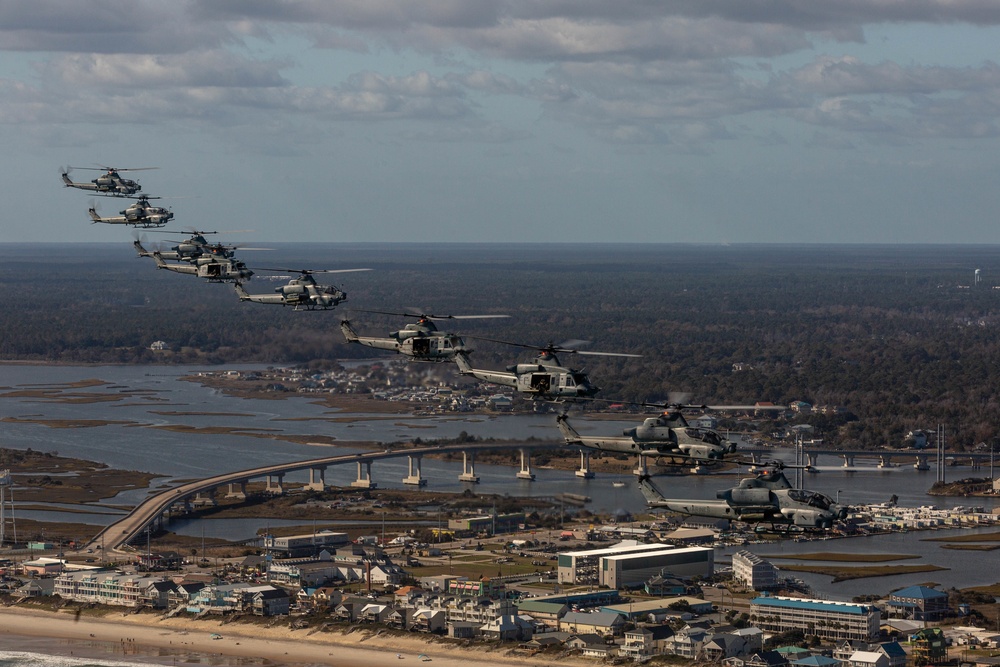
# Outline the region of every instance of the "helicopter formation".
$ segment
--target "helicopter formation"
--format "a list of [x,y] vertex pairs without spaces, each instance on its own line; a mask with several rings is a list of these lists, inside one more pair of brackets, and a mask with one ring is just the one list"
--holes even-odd
[[[361,311],[416,319],[386,337],[360,336],[348,318],[339,323],[346,342],[393,352],[417,362],[455,362],[459,374],[511,389],[532,400],[568,404],[591,400],[601,390],[583,370],[563,365],[558,355],[581,355],[639,358],[638,354],[583,350],[584,340],[542,346],[474,336],[464,337],[438,329],[436,322],[510,317],[504,314],[474,315],[439,315],[411,312]],[[256,273],[235,255],[240,246],[210,242],[206,237],[220,232],[191,230],[188,238],[167,249],[148,250],[138,238],[132,244],[140,258],[152,258],[158,268],[219,283],[232,283],[238,300],[262,304],[288,306],[297,311],[332,310],[347,300],[347,294],[337,286],[317,283],[315,275],[371,271],[367,268],[346,269],[258,268],[262,272],[298,274],[269,294],[251,294],[244,286]],[[824,530],[845,517],[848,510],[825,495],[792,487],[778,465],[776,469],[742,481],[736,487],[718,492],[716,500],[676,499],[665,498],[645,474],[638,479],[639,489],[650,508],[662,508],[685,514],[769,524],[772,530]],[[760,409],[754,406],[696,406],[675,403],[655,406],[663,411],[616,436],[583,436],[572,426],[565,411],[555,421],[566,445],[599,451],[650,456],[669,465],[716,464],[726,460],[737,451],[737,445],[713,429],[691,426],[682,414],[684,409]],[[127,226],[166,233],[178,233],[160,229],[175,217],[172,210],[149,203],[156,198],[142,193],[137,181],[123,177],[120,172],[151,170],[157,167],[125,168],[98,167],[103,173],[89,182],[74,182],[69,175],[72,167],[62,170],[63,185],[109,197],[131,197],[136,201],[116,216],[101,217],[94,205],[88,209],[92,222]],[[474,352],[466,337],[534,350],[538,353],[532,362],[516,363],[501,371],[474,367],[469,355]]]

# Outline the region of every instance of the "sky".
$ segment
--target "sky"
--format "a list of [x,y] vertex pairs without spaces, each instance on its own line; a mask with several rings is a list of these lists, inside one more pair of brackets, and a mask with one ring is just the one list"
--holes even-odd
[[[91,224],[86,209],[95,199],[88,193],[63,187],[58,173],[68,166],[75,181],[97,178],[87,167],[158,168],[129,174],[176,213],[172,229],[253,230],[252,239],[297,242],[597,242],[730,244],[747,243],[1000,243],[1000,163],[1000,4],[993,0],[548,0],[346,0],[0,0],[0,155],[4,168],[0,242],[130,242],[130,229]],[[113,215],[130,202],[100,197],[99,213]]]

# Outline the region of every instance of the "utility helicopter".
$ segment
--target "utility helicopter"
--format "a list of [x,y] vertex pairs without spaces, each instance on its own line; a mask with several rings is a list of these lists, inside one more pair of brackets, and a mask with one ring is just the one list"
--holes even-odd
[[158,169],[158,167],[150,167],[126,169],[120,169],[102,166],[98,168],[90,167],[78,167],[80,169],[105,171],[105,173],[89,182],[73,182],[69,174],[75,167],[67,167],[60,172],[65,186],[111,196],[129,196],[138,193],[141,189],[139,184],[134,180],[122,177],[120,172]]
[[158,269],[164,269],[178,273],[197,276],[206,279],[211,282],[243,282],[251,279],[254,273],[243,261],[230,257],[217,257],[213,255],[203,255],[186,263],[167,263],[158,251],[153,251],[152,256]]
[[151,205],[149,200],[158,198],[145,195],[139,195],[136,202],[120,212],[120,216],[100,217],[95,207],[88,208],[88,212],[93,222],[98,223],[130,225],[143,228],[153,228],[165,226],[174,216],[174,212],[166,208]]
[[318,284],[312,276],[317,273],[342,273],[368,271],[372,269],[360,268],[358,269],[324,270],[292,269],[259,269],[269,271],[277,271],[302,274],[298,278],[294,278],[286,285],[275,288],[276,294],[249,294],[239,281],[235,282],[234,288],[241,301],[288,306],[293,306],[295,310],[324,310],[331,309],[347,299],[347,294],[335,286]]
[[460,336],[438,330],[435,321],[474,319],[506,318],[510,315],[440,315],[375,311],[366,310],[366,312],[417,318],[416,322],[406,324],[404,328],[390,333],[388,338],[368,337],[359,336],[352,327],[350,321],[345,319],[341,323],[341,329],[347,342],[396,352],[409,357],[415,361],[452,361],[458,352],[469,353],[473,351]]
[[[840,504],[825,494],[793,487],[782,471],[786,466],[779,461],[770,464],[770,469],[760,472],[755,477],[742,479],[737,486],[717,492],[715,500],[665,498],[646,474],[638,479],[639,489],[650,508],[663,508],[686,515],[742,521],[755,524],[757,532],[796,532],[828,530],[836,521],[846,519],[848,507]],[[769,529],[760,525],[767,524]]]
[[599,390],[582,370],[562,366],[556,354],[572,354],[640,358],[638,354],[585,351],[571,347],[585,341],[569,341],[560,346],[552,344],[542,347],[478,337],[471,337],[521,347],[539,350],[539,354],[533,363],[524,363],[508,366],[506,372],[473,368],[466,352],[457,352],[454,358],[461,374],[471,376],[485,382],[513,388],[534,398],[554,400],[576,399],[594,396]]
[[659,404],[643,403],[646,407],[659,407],[664,409],[660,415],[645,418],[642,424],[622,431],[622,436],[581,436],[570,423],[566,413],[557,416],[557,424],[567,445],[574,445],[595,450],[669,458],[671,463],[715,463],[724,460],[728,454],[736,452],[737,444],[713,429],[689,425],[682,410],[737,410],[786,409],[782,407],[768,408],[745,405],[724,406],[690,405],[675,403],[664,405]]

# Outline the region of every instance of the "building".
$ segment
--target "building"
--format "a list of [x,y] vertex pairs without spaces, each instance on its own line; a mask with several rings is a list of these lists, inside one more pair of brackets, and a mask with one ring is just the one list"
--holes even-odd
[[714,573],[714,552],[712,548],[696,547],[668,548],[657,551],[605,556],[600,559],[599,584],[614,589],[643,586],[646,581],[653,576],[665,571],[675,576],[688,578],[696,576],[709,577]]
[[605,556],[661,550],[669,548],[668,544],[656,543],[648,544],[627,540],[611,547],[567,552],[558,555],[557,579],[559,583],[570,584],[598,583],[599,577],[600,559]]
[[920,621],[937,621],[944,617],[949,611],[948,594],[925,586],[915,585],[898,590],[890,594],[886,609],[890,615]]
[[779,587],[778,570],[774,565],[747,550],[741,550],[732,556],[733,575],[735,580],[745,586],[756,591],[774,590]]
[[619,655],[631,658],[636,661],[642,661],[656,655],[663,655],[667,650],[670,644],[670,639],[673,635],[672,629],[665,625],[655,625],[653,626],[640,626],[632,630],[626,631],[624,635],[624,644],[620,650]]
[[563,616],[559,623],[559,631],[575,633],[593,633],[604,637],[611,636],[621,636],[626,624],[625,617],[615,613],[605,612],[588,613],[584,612],[569,612]]
[[342,547],[350,542],[347,534],[326,530],[314,533],[286,536],[266,536],[264,543],[266,549],[273,552],[279,552],[282,556],[293,557],[314,556],[324,549]]
[[792,598],[779,596],[763,596],[752,599],[750,607],[751,622],[765,632],[776,633],[797,630],[829,640],[854,639],[869,642],[878,639],[881,616],[879,609],[872,605],[821,600]]
[[497,533],[503,533],[517,531],[525,522],[526,518],[524,513],[508,513],[510,514],[487,515],[454,519],[448,519],[448,530],[461,537],[466,537],[480,534],[493,535]]

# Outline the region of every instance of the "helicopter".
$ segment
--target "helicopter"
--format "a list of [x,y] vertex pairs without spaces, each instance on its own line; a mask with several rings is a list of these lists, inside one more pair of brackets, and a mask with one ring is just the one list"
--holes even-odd
[[[232,258],[237,248],[245,250],[265,250],[265,248],[247,248],[242,246],[226,245],[219,243],[209,243],[205,236],[209,234],[217,234],[221,232],[209,232],[190,229],[191,238],[179,242],[169,250],[146,250],[141,241],[137,238],[131,243],[140,257],[152,257],[154,252],[159,252],[162,259],[181,260],[188,262],[192,262],[204,255],[209,255],[226,259]],[[163,229],[151,230],[166,234],[177,234],[186,232],[168,231]]]
[[121,212],[119,216],[100,217],[94,207],[89,208],[88,212],[93,222],[98,223],[132,225],[136,227],[147,228],[162,227],[174,217],[174,213],[165,207],[152,206],[148,200],[157,198],[144,195],[139,195],[136,202]]
[[715,406],[703,405],[639,403],[643,406],[663,408],[661,415],[645,418],[641,425],[623,430],[622,436],[581,436],[571,425],[565,413],[557,416],[557,424],[567,445],[574,445],[604,451],[638,454],[644,456],[667,457],[682,463],[693,461],[700,463],[722,462],[728,454],[736,453],[737,443],[729,440],[714,429],[692,426],[687,421],[682,411],[686,409],[707,410],[739,410],[786,409],[779,406],[772,408],[745,405]]
[[152,256],[158,269],[164,269],[182,274],[195,275],[213,282],[242,282],[250,279],[255,274],[244,262],[230,257],[218,257],[211,255],[203,255],[187,263],[167,263],[158,251],[153,251]]
[[247,293],[239,280],[234,283],[235,290],[241,301],[249,301],[267,304],[290,305],[296,310],[302,309],[306,310],[331,309],[347,299],[347,294],[335,286],[318,284],[312,276],[316,273],[341,273],[367,271],[372,269],[362,268],[360,269],[325,270],[288,269],[261,269],[271,271],[283,271],[302,274],[297,278],[293,278],[288,284],[274,289],[276,294],[259,294],[255,295]]
[[573,428],[565,414],[557,416],[557,423],[567,445],[575,445],[602,451],[632,453],[646,456],[667,457],[704,463],[722,461],[726,455],[736,452],[736,443],[728,440],[712,429],[689,426],[679,407],[673,410],[668,410],[659,416],[646,418],[641,425],[623,431],[623,435],[606,437],[582,436]]
[[416,361],[452,361],[458,352],[470,353],[472,350],[461,337],[438,330],[434,322],[446,320],[505,318],[509,315],[439,315],[377,311],[363,311],[383,314],[417,318],[416,322],[407,324],[404,328],[390,333],[388,338],[361,337],[353,329],[349,320],[342,320],[341,329],[347,341],[379,349],[391,350],[409,357]]
[[140,186],[136,181],[122,177],[120,172],[158,169],[158,167],[150,167],[126,169],[119,169],[101,166],[99,168],[89,167],[82,167],[78,169],[97,170],[106,172],[90,182],[73,182],[69,176],[69,172],[75,167],[67,167],[60,172],[65,186],[112,196],[129,196],[140,192]]
[[849,509],[822,493],[792,487],[781,469],[787,466],[779,462],[773,462],[770,470],[761,471],[756,477],[742,479],[736,487],[717,492],[717,500],[683,499],[666,499],[646,475],[639,478],[639,488],[649,507],[666,509],[686,515],[737,520],[757,524],[766,523],[771,527],[757,532],[798,532],[828,530],[836,521],[845,519]]
[[454,356],[461,375],[469,375],[486,382],[514,388],[533,397],[553,400],[576,399],[594,396],[600,389],[589,380],[583,371],[562,366],[556,353],[639,358],[637,354],[582,351],[569,346],[584,341],[569,341],[562,346],[552,344],[542,347],[475,337],[496,342],[539,350],[539,354],[533,363],[525,363],[508,366],[506,372],[472,368],[466,352],[459,351]]

